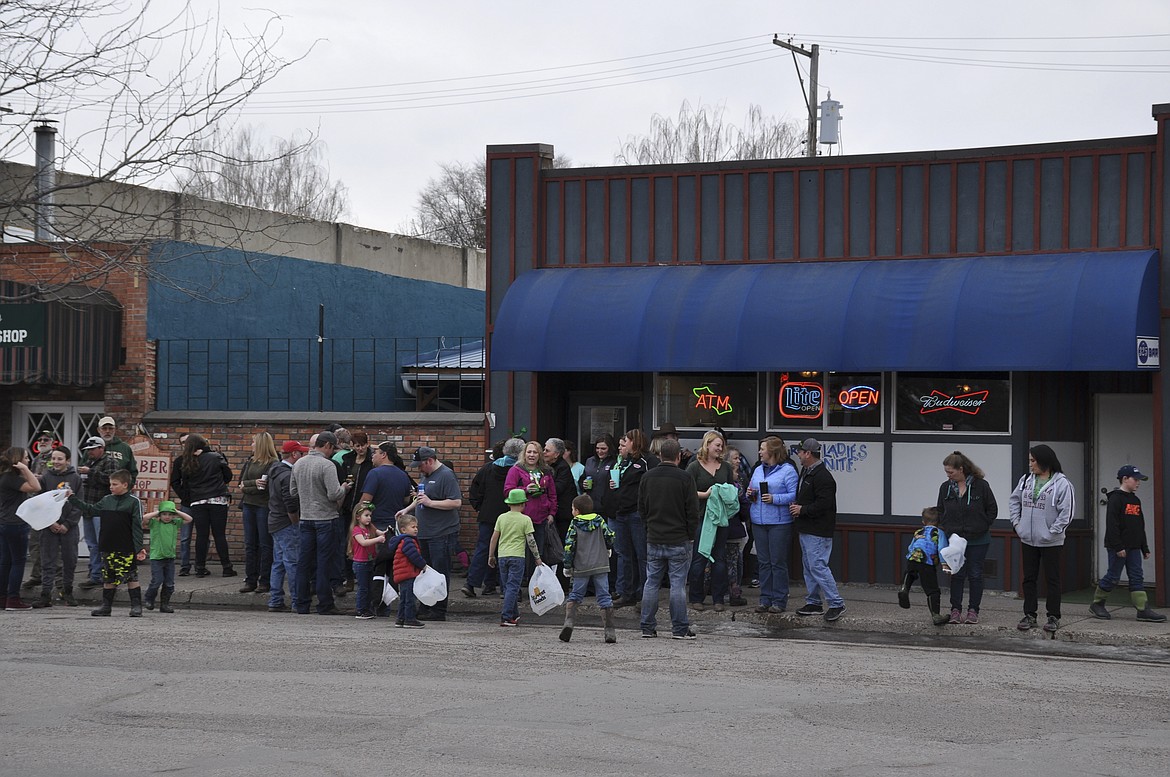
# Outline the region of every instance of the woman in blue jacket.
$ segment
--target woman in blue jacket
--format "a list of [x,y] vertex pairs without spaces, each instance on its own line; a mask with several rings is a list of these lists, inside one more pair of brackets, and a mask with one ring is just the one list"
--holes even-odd
[[788,508],[795,498],[798,480],[797,471],[782,439],[770,435],[762,441],[759,449],[760,463],[752,473],[747,491],[757,559],[760,588],[760,602],[756,612],[782,613],[786,609],[789,592],[789,578],[788,565],[794,520]]

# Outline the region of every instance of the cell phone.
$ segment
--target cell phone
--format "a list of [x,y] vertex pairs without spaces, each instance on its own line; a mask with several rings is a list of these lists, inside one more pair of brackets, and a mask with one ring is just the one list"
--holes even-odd
[[759,492],[761,496],[768,495],[769,493],[769,485],[766,481],[762,481],[759,485]]

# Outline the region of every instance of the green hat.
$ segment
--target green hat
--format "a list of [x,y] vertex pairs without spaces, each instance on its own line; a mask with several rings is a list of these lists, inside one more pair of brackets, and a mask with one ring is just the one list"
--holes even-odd
[[178,513],[175,501],[165,500],[159,503],[158,508],[159,513]]
[[511,505],[516,504],[523,504],[527,502],[528,498],[524,489],[511,489],[504,501],[507,504]]

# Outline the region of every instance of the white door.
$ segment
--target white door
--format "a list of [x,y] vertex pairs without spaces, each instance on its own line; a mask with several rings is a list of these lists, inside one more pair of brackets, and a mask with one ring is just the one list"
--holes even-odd
[[1095,487],[1093,491],[1096,514],[1094,544],[1098,577],[1106,571],[1108,562],[1103,544],[1105,529],[1105,496],[1100,489],[1110,491],[1117,487],[1116,473],[1122,465],[1129,464],[1136,466],[1151,479],[1142,483],[1138,495],[1142,499],[1147,538],[1151,548],[1151,556],[1144,566],[1146,583],[1156,582],[1156,549],[1154,541],[1153,495],[1158,485],[1153,466],[1153,397],[1149,394],[1096,394],[1094,476]]

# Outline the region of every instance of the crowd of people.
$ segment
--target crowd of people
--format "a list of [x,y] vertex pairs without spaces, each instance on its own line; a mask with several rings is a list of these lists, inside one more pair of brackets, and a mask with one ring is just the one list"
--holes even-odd
[[[0,578],[8,611],[77,604],[72,590],[81,535],[91,554],[81,588],[102,587],[102,602],[92,615],[110,615],[118,587],[126,585],[133,617],[147,608],[170,614],[176,576],[207,576],[212,539],[223,577],[237,576],[227,540],[229,504],[238,495],[245,543],[243,593],[266,594],[268,611],[342,615],[338,600],[352,592],[357,619],[390,618],[406,629],[448,619],[447,597],[426,605],[413,594],[414,581],[432,570],[449,584],[455,558],[467,568],[463,597],[501,595],[500,626],[519,625],[519,592],[538,567],[559,564],[567,597],[561,640],[571,639],[579,604],[592,594],[602,611],[606,642],[614,641],[613,608],[638,607],[642,637],[656,638],[660,587],[668,586],[672,638],[694,639],[687,612],[749,605],[742,588],[759,587],[758,613],[787,612],[793,543],[799,545],[806,595],[796,615],[837,621],[846,609],[829,564],[836,524],[836,482],[814,437],[790,447],[776,435],[761,439],[753,466],[718,428],[705,433],[697,452],[682,450],[675,427],[667,423],[649,441],[639,428],[595,440],[593,454],[581,463],[572,445],[561,440],[502,439],[472,479],[467,496],[478,520],[475,548],[466,554],[458,543],[463,494],[451,466],[429,445],[414,450],[409,467],[392,441],[373,445],[365,433],[333,426],[303,443],[291,439],[278,446],[267,431],[254,435],[251,454],[237,471],[201,434],[186,434],[171,473],[172,499],[147,514],[131,492],[138,472],[133,455],[108,415],[81,447],[82,464],[47,431],[38,436],[36,456],[16,446],[0,457]],[[911,585],[920,581],[935,625],[979,623],[984,567],[999,507],[981,468],[957,450],[942,461],[946,478],[909,546],[898,602],[908,608]],[[1008,515],[1022,543],[1024,608],[1020,631],[1039,626],[1038,578],[1042,564],[1045,572],[1045,631],[1054,632],[1061,626],[1060,552],[1076,507],[1074,491],[1051,447],[1039,444],[1029,450],[1029,470],[1011,492]],[[1125,570],[1138,620],[1161,623],[1167,618],[1149,607],[1140,562],[1149,555],[1138,489],[1145,476],[1130,464],[1118,472],[1119,488],[1109,495],[1105,542],[1110,562],[1095,591],[1091,615],[1110,618],[1104,603]],[[22,501],[39,492],[61,489],[71,494],[56,522],[34,533],[15,513]],[[32,604],[20,598],[21,579],[28,554],[35,560],[28,587],[41,590]],[[949,537],[963,538],[963,562],[952,569],[943,558]],[[950,574],[950,614],[941,611],[940,572]],[[152,576],[144,598],[136,567],[149,558]]]

